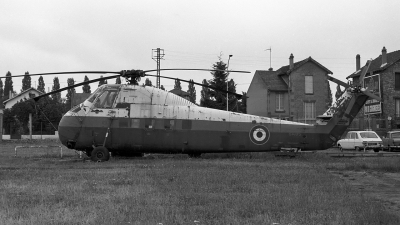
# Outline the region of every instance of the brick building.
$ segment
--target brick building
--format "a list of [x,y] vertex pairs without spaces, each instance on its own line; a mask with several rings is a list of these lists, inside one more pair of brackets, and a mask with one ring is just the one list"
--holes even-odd
[[271,67],[268,71],[262,70],[257,70],[254,75],[247,93],[247,113],[255,115],[284,119],[308,123],[312,124],[316,121],[316,116],[323,114],[328,107],[331,97],[330,87],[326,76],[332,72],[310,57],[295,63],[292,53],[289,59],[289,65],[282,67],[274,72]]
[[[377,131],[382,134],[388,130],[395,129],[400,129],[400,50],[388,53],[384,46],[380,55],[372,61],[364,80],[365,85],[369,90],[373,90],[374,93],[382,98],[383,102],[379,102],[370,100],[366,103],[363,109],[358,115],[351,125],[351,129],[356,129],[360,130],[371,129]],[[353,84],[358,84],[361,73],[362,67],[360,67],[360,55],[356,55],[356,72],[348,76],[347,79],[352,79]]]

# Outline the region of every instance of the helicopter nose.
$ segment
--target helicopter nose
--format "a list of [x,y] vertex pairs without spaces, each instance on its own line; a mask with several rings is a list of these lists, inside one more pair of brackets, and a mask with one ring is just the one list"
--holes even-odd
[[76,116],[72,116],[64,115],[61,120],[59,124],[58,130],[59,134],[59,138],[62,144],[68,147],[69,148],[74,148],[77,140],[75,140],[79,137],[79,133],[81,126],[81,118]]

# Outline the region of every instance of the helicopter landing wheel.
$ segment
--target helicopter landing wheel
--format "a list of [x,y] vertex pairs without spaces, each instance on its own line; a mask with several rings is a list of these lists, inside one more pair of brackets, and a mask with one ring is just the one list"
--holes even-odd
[[110,156],[108,149],[102,146],[97,146],[99,147],[95,147],[91,153],[91,160],[95,162],[99,162],[108,161]]

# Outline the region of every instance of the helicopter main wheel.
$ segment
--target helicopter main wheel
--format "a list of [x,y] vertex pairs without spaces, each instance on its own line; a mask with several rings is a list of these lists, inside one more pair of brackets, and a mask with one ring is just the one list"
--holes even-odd
[[99,147],[95,147],[91,153],[91,160],[95,162],[99,162],[108,161],[110,156],[108,149],[102,146],[97,146]]

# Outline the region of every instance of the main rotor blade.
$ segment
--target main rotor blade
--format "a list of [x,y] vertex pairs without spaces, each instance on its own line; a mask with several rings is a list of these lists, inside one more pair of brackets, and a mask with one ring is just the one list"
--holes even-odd
[[328,75],[328,80],[329,80],[338,84],[346,88],[350,87],[350,85],[342,81]]
[[[209,69],[189,69],[181,68],[177,68],[175,69],[159,69],[162,71],[170,71],[175,70],[192,71],[216,71],[227,72],[231,73],[229,72],[244,73],[252,73],[248,71],[243,71],[229,70],[225,70]],[[156,69],[154,70],[150,70],[142,71],[146,73],[147,72],[153,72],[157,71]]]
[[50,75],[67,74],[86,74],[84,73],[91,74],[121,74],[121,72],[119,70],[118,72],[114,71],[74,71],[70,72],[60,72],[46,73],[42,73],[30,74],[22,75],[6,76],[0,77],[1,78],[5,78],[12,77],[10,78],[18,77],[22,77],[27,75],[30,76],[35,76],[42,75],[40,76],[46,75]]
[[378,96],[372,93],[368,90],[363,90],[365,91],[361,91],[362,93],[370,97],[371,98],[372,98],[381,102],[382,102],[382,99]]
[[364,79],[367,72],[369,68],[372,61],[370,60],[369,59],[366,63],[366,64],[363,68],[361,72],[360,79],[360,83],[361,87],[364,87]]
[[[236,93],[225,90],[223,90],[210,86],[195,82],[192,82],[193,83],[200,86],[212,89],[218,91],[226,93],[233,95],[234,95],[239,99],[241,99],[243,95],[238,94]],[[184,80],[176,78],[161,76],[160,77],[162,78],[174,80],[177,80],[185,82],[190,83],[190,81],[186,80]],[[157,77],[157,75],[153,75],[147,74],[145,75],[148,76]]]
[[67,90],[77,87],[87,84],[93,83],[98,81],[110,79],[115,78],[121,75],[116,75],[114,76],[104,77],[96,79],[83,82],[69,86],[64,88],[58,89],[58,90],[43,94],[34,98],[32,98],[36,101],[37,101],[43,97],[51,95],[57,93]]

